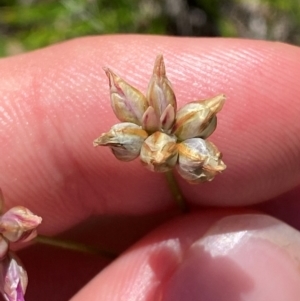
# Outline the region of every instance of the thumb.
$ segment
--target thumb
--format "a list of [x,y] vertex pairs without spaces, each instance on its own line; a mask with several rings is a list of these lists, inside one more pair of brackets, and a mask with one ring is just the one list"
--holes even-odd
[[104,270],[74,297],[71,301],[92,300],[161,300],[168,301],[201,300],[237,301],[244,300],[250,301],[271,300],[276,301],[286,300],[293,301],[299,300],[300,288],[300,275],[298,267],[300,256],[300,239],[299,232],[278,220],[266,215],[252,214],[227,215],[215,213],[202,213],[179,218],[165,225],[144,239]]

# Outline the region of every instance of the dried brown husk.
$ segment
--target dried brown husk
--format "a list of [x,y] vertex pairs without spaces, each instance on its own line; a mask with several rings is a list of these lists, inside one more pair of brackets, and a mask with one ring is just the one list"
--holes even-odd
[[188,103],[177,112],[176,119],[172,132],[182,141],[187,139],[192,138],[198,137],[205,138],[212,134],[216,127],[217,123],[216,115],[222,108],[224,104],[225,100],[225,96],[222,94],[215,97],[209,99]]
[[176,142],[176,136],[170,136],[164,133],[158,131],[148,137],[143,144],[141,149],[140,158],[142,162],[146,167],[152,171],[161,172],[165,172],[170,170],[176,165],[177,161],[178,154]]
[[133,160],[138,157],[140,153],[141,147],[144,141],[148,136],[147,132],[145,131],[139,126],[135,124],[126,122],[114,125],[109,132],[102,134],[101,136],[94,140],[94,146],[109,146],[116,157],[118,159],[122,161],[129,161]]
[[222,159],[222,155],[213,143],[203,139],[199,138],[192,138],[178,144],[178,152],[179,156],[178,163],[178,171],[183,178],[192,183],[210,181],[219,173],[225,170],[226,166],[221,159]]

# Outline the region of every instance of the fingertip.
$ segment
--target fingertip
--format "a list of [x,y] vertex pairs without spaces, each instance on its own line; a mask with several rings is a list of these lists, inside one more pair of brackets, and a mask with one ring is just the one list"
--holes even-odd
[[181,301],[189,299],[194,300],[239,300],[242,295],[250,301],[265,300],[289,300],[294,301],[298,300],[300,291],[300,274],[298,269],[300,240],[300,236],[298,232],[282,222],[268,216],[257,214],[240,214],[227,216],[221,213],[217,214],[196,214],[175,220],[161,227],[145,238],[108,267],[72,299],[72,301],[87,300],[93,296],[93,300],[119,300],[121,296],[127,299]]
[[[226,94],[227,100],[218,117],[218,128],[210,139],[223,154],[227,170],[212,182],[196,186],[192,186],[179,179],[183,193],[188,202],[198,205],[233,206],[250,204],[268,199],[292,188],[300,181],[299,164],[300,160],[299,118],[299,105],[297,101],[300,87],[297,82],[300,75],[299,48],[270,42],[230,39],[183,39],[167,37],[131,36],[105,36],[79,39],[1,61],[2,78],[0,83],[3,99],[0,118],[1,126],[1,183],[10,205],[31,203],[29,207],[47,220],[57,220],[57,228],[62,230],[92,213],[103,214],[115,214],[120,213],[142,214],[170,208],[174,203],[162,175],[144,171],[138,161],[125,164],[117,161],[109,151],[102,148],[94,149],[90,143],[102,133],[107,131],[117,120],[110,106],[107,79],[100,67],[105,66],[116,68],[117,74],[144,92],[152,71],[154,58],[157,53],[163,53],[168,77],[173,85],[179,106],[199,98],[207,98],[222,93]],[[59,207],[70,213],[69,218],[59,216]]]

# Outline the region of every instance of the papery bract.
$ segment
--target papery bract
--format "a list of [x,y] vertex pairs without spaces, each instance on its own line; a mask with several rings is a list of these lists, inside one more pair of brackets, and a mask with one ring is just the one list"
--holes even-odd
[[165,172],[172,169],[176,165],[177,161],[178,152],[177,151],[176,140],[176,136],[170,136],[164,133],[160,132],[156,132],[149,136],[145,141],[142,146],[141,151],[140,158],[143,164],[149,169],[153,171],[161,172]]
[[160,121],[155,112],[153,107],[151,106],[149,106],[145,112],[142,119],[142,126],[148,133],[152,133],[159,130],[160,126]]

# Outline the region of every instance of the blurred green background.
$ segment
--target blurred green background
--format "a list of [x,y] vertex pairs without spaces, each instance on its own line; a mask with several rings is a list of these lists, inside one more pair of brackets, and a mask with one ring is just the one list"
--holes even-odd
[[57,1],[49,0],[0,0],[0,56],[7,56],[42,47],[60,41],[80,36],[113,33],[138,33],[163,34],[181,36],[211,36],[240,37],[283,41],[294,44],[300,45],[300,0],[160,0],[64,0]]

